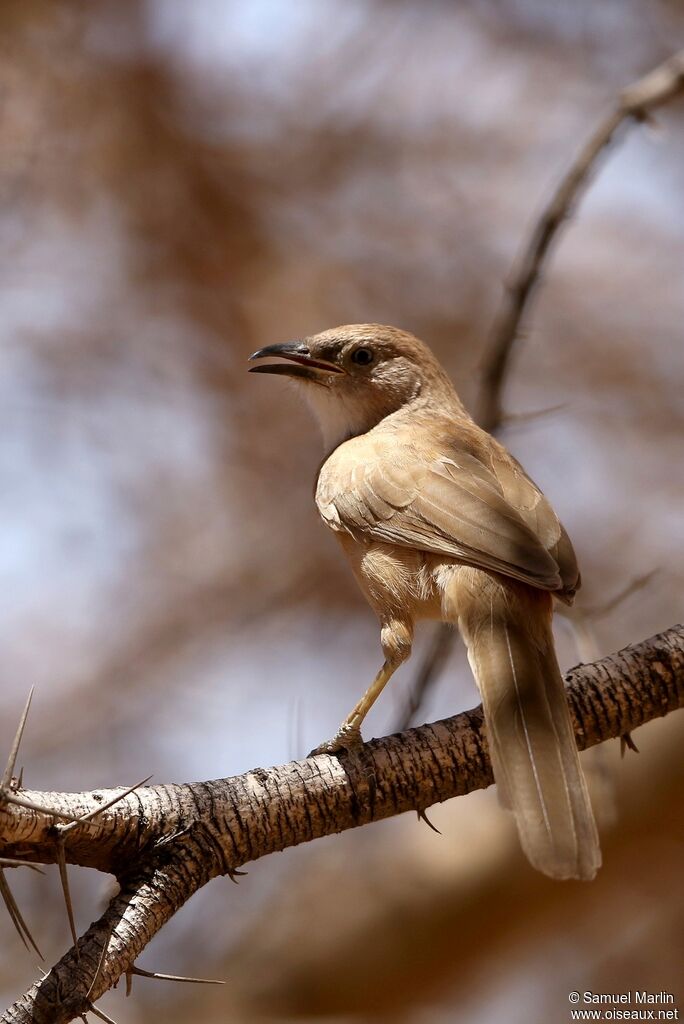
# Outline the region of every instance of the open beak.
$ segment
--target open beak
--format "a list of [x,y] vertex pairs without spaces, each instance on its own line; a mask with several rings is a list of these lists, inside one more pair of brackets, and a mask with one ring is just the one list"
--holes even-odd
[[308,347],[302,342],[294,341],[267,346],[256,351],[249,357],[249,361],[271,357],[275,357],[287,361],[249,367],[249,372],[277,374],[312,381],[318,383],[323,383],[325,377],[334,374],[344,373],[343,369],[337,364],[312,357]]

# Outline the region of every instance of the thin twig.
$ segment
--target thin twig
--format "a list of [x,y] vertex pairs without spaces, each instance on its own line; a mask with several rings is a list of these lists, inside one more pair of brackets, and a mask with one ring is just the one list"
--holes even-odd
[[500,426],[502,418],[502,392],[523,315],[560,227],[567,219],[586,188],[599,159],[612,143],[619,129],[629,121],[640,122],[646,120],[652,111],[680,95],[684,89],[684,49],[622,92],[615,107],[599,125],[570,166],[536,223],[507,287],[492,330],[483,368],[483,378],[478,421],[486,430],[493,432]]

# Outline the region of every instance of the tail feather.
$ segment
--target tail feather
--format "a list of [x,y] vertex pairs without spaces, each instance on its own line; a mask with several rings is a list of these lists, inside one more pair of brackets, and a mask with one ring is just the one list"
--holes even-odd
[[459,625],[467,645],[469,659],[482,696],[492,765],[502,802],[514,812],[521,843],[530,862],[540,871],[555,878],[593,878],[601,862],[598,835],[574,737],[563,680],[556,659],[551,626],[551,595],[515,582],[481,573],[484,585],[467,588],[467,600],[459,599]]

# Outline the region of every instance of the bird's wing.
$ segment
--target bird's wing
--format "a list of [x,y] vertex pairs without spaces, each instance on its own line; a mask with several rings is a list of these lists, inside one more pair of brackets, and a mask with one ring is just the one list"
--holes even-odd
[[356,536],[449,556],[478,567],[502,573],[539,587],[571,596],[579,581],[572,547],[550,504],[505,449],[485,433],[470,426],[466,432],[443,436],[435,451],[434,439],[422,445],[408,434],[403,437],[365,436],[343,444],[324,465],[319,476],[316,498],[320,513],[332,528]]

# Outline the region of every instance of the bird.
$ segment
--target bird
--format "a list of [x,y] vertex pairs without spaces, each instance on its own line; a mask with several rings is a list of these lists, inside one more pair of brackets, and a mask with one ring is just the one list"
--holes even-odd
[[533,867],[553,878],[593,879],[602,861],[598,833],[576,745],[563,678],[558,665],[552,631],[553,599],[571,604],[581,580],[573,547],[551,504],[504,446],[473,422],[445,370],[427,345],[405,330],[378,324],[351,324],[297,340],[269,345],[251,354],[251,372],[285,376],[295,384],[321,426],[325,455],[316,479],[315,500],[320,517],[336,536],[366,599],[379,620],[384,664],[334,736],[311,752],[333,754],[358,748],[363,720],[394,672],[410,656],[416,623],[427,618],[451,624],[459,629],[482,700],[490,760],[501,803],[513,811],[522,848]]

